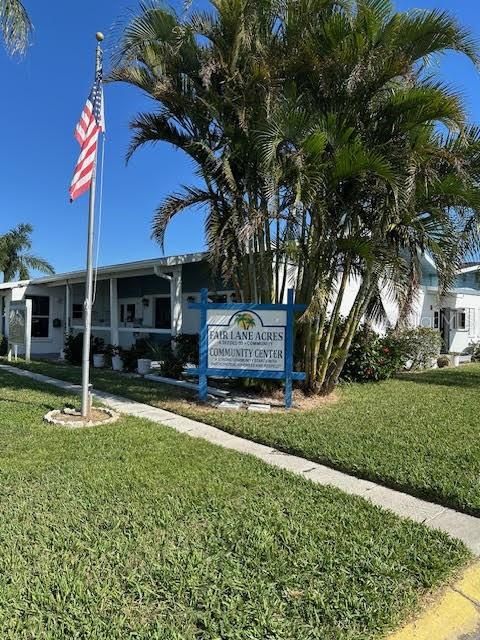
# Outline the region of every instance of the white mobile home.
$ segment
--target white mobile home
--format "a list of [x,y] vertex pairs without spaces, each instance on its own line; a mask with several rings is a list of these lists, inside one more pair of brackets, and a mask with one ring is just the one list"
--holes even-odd
[[[187,308],[190,302],[198,301],[200,288],[207,287],[213,301],[236,301],[235,293],[212,276],[204,253],[196,253],[107,266],[98,268],[92,314],[93,335],[103,338],[106,343],[128,347],[142,337],[154,342],[165,341],[180,333],[197,333],[199,324],[198,312]],[[32,356],[58,355],[63,347],[65,333],[83,331],[84,316],[85,270],[22,281],[0,284],[0,307],[2,319],[2,333],[8,337],[9,302],[32,299]],[[437,274],[432,263],[425,258],[419,296],[410,320],[412,326],[433,327],[441,332],[446,352],[465,352],[471,344],[480,340],[480,263],[466,264],[459,272],[455,286],[446,298],[439,298]],[[342,311],[346,313],[355,295],[356,287],[353,281],[349,287]],[[385,304],[390,323],[395,324],[397,317],[396,307],[386,299]]]

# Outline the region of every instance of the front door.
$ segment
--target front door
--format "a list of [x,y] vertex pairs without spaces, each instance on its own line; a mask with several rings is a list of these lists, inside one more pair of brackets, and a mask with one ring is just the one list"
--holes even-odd
[[164,297],[155,298],[155,329],[166,329],[171,330],[171,307],[170,296]]
[[451,344],[451,333],[450,329],[451,329],[452,314],[451,309],[445,308],[440,309],[440,326],[439,326],[442,339],[443,346],[442,351],[447,354],[450,350]]

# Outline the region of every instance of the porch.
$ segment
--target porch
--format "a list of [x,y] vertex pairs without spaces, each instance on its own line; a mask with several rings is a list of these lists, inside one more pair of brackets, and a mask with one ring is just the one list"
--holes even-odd
[[[222,285],[211,276],[210,270],[203,254],[187,255],[98,268],[95,280],[92,313],[92,335],[112,345],[128,348],[142,338],[152,342],[166,342],[180,333],[197,333],[199,328],[198,313],[189,309],[189,303],[197,301],[200,289],[206,286],[211,292],[212,299],[232,300],[232,290],[221,290]],[[63,347],[65,333],[84,331],[85,272],[81,271],[41,278],[27,282],[9,283],[0,286],[3,319],[8,317],[10,302],[27,298],[32,299],[32,355],[48,356],[55,353],[59,354]],[[5,333],[8,333],[8,323],[4,323]]]
[[[115,276],[107,279],[97,280],[94,290],[94,301],[92,309],[92,335],[103,339],[106,343],[127,348],[142,338],[154,342],[165,342],[183,331],[183,312],[189,308],[182,290],[182,270],[180,266],[172,270],[127,277]],[[84,328],[84,314],[85,284],[67,282],[65,286],[65,332],[82,332]]]

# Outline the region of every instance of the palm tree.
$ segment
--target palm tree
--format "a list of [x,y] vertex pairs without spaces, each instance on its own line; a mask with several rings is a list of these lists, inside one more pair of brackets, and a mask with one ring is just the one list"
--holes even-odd
[[[286,26],[286,42],[295,42],[300,55],[285,55],[286,77],[296,77],[296,93],[276,107],[260,139],[265,167],[292,204],[286,214],[285,228],[295,232],[298,270],[297,298],[309,305],[300,325],[299,350],[307,372],[309,388],[328,393],[338,379],[360,320],[384,316],[381,295],[386,290],[396,300],[402,315],[407,315],[419,284],[421,255],[427,252],[433,257],[444,289],[450,285],[461,254],[462,218],[473,228],[480,211],[478,135],[467,130],[463,99],[438,81],[428,67],[430,57],[452,48],[479,62],[473,39],[446,12],[395,13],[390,0],[357,0],[355,9],[316,14],[316,20],[305,20],[298,10]],[[346,319],[340,318],[347,287],[354,280],[359,288]],[[440,126],[448,132],[440,136]]]
[[20,280],[27,280],[30,276],[30,270],[36,270],[48,274],[53,274],[55,269],[45,260],[28,252],[32,247],[31,236],[33,230],[32,224],[20,224],[15,227],[0,237],[0,268],[3,273],[4,282],[14,281],[17,275]]
[[[311,390],[330,391],[341,371],[354,334],[363,318],[382,317],[382,292],[388,290],[406,316],[419,284],[420,255],[431,253],[445,289],[449,286],[464,246],[476,240],[475,230],[480,211],[478,134],[467,126],[463,99],[437,79],[429,60],[451,48],[478,63],[477,48],[469,33],[444,11],[395,12],[391,0],[214,0],[213,11],[181,19],[161,6],[145,5],[124,31],[112,79],[137,86],[155,99],[157,112],[138,115],[131,124],[134,132],[130,154],[147,143],[165,141],[191,156],[204,185],[186,188],[163,201],[154,218],[154,235],[160,242],[172,217],[188,207],[207,205],[206,232],[211,260],[248,300],[281,299],[289,262],[296,262],[296,299],[309,305],[300,323],[297,353]],[[359,287],[347,319],[340,319],[347,287],[354,279]]]
[[32,29],[32,25],[23,4],[18,0],[0,0],[0,32],[2,33],[5,46],[8,52],[12,55],[16,53],[23,54],[27,48],[30,38]]
[[[207,207],[206,236],[211,262],[226,280],[232,281],[240,298],[270,302],[272,295],[272,252],[271,231],[267,211],[266,187],[255,145],[256,132],[268,116],[268,105],[282,89],[281,84],[269,73],[274,67],[268,60],[274,49],[277,9],[276,2],[257,3],[252,0],[226,0],[215,3],[215,13],[193,13],[190,17],[182,18],[160,4],[142,3],[140,12],[123,31],[111,79],[131,84],[150,95],[159,107],[155,112],[138,115],[131,124],[134,133],[128,158],[144,144],[164,141],[183,151],[192,159],[203,184],[199,186],[188,186],[166,199],[158,208],[153,222],[153,235],[162,245],[166,227],[174,216],[189,207]],[[254,250],[258,255],[256,261],[252,259]]]

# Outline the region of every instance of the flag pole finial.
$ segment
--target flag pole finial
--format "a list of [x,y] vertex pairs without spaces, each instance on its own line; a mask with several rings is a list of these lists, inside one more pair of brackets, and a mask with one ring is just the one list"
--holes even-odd
[[104,39],[104,34],[100,31],[96,33],[96,39],[98,42],[102,42]]

